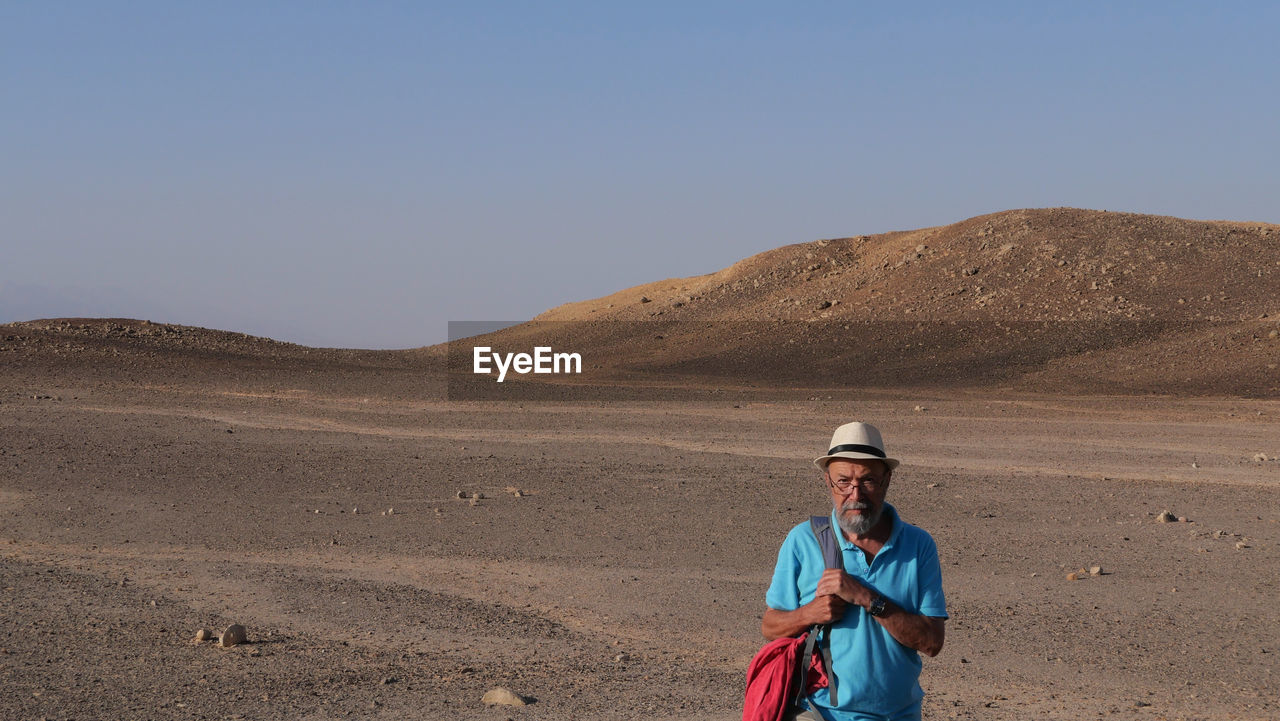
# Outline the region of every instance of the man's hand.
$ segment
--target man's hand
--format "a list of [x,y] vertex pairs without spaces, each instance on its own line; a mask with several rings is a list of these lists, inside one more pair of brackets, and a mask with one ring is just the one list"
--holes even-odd
[[808,625],[832,623],[842,618],[847,604],[842,598],[834,595],[818,595],[808,604],[803,607],[808,611],[811,621]]
[[816,624],[826,624],[836,622],[843,617],[847,604],[843,599],[834,595],[820,595],[795,610],[785,611],[769,608],[765,611],[762,620],[761,630],[766,639],[771,640],[783,637],[792,637]]
[[817,585],[816,593],[819,598],[828,595],[838,597],[848,604],[864,606],[868,606],[874,597],[871,591],[856,579],[840,569],[826,569]]

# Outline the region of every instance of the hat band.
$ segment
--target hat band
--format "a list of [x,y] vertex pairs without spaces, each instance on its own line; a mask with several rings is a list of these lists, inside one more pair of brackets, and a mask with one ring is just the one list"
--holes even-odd
[[887,458],[883,450],[873,446],[858,444],[843,444],[831,448],[826,455],[833,455],[843,452],[856,452],[871,455],[881,459]]

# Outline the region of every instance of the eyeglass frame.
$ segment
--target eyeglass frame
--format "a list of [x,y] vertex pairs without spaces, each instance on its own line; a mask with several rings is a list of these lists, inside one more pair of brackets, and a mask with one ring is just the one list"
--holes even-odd
[[890,479],[891,471],[886,471],[877,478],[864,477],[857,479],[851,479],[841,482],[832,482],[829,470],[825,470],[823,474],[824,481],[832,489],[845,496],[850,495],[855,487],[866,493],[874,493],[887,485]]

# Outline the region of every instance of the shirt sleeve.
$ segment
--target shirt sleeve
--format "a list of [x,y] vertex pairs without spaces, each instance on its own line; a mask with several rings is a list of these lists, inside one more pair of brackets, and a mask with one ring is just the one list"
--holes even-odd
[[766,594],[766,605],[772,609],[784,611],[796,610],[800,604],[798,581],[800,569],[800,562],[794,546],[793,534],[788,534],[779,551],[771,584]]
[[927,537],[927,542],[921,544],[920,555],[918,559],[918,581],[921,591],[921,601],[919,613],[924,616],[940,618],[948,618],[944,593],[942,585],[942,575],[936,545],[931,537]]

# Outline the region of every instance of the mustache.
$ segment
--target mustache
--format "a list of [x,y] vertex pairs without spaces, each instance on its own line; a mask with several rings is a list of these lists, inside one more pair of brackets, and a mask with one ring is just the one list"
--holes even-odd
[[841,505],[841,510],[865,510],[870,508],[869,504],[865,502],[855,501],[850,500]]

